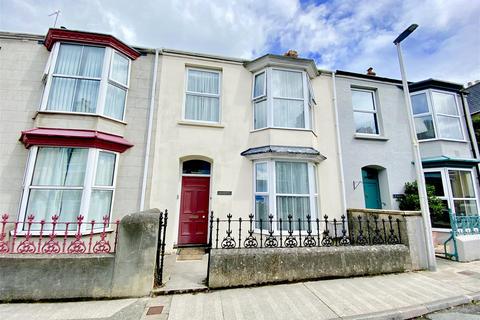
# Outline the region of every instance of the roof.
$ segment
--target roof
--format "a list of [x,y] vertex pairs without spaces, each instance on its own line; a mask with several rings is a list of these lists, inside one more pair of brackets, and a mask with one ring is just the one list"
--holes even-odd
[[298,58],[287,56],[272,54],[266,54],[262,56],[250,61],[246,61],[244,65],[246,69],[252,72],[258,71],[268,66],[275,66],[304,69],[309,75],[311,79],[315,77],[319,74],[319,72],[313,59]]
[[389,78],[376,76],[369,75],[340,70],[336,70],[336,75],[344,76],[348,76],[358,78],[373,80],[398,84],[402,85],[402,81],[398,79]]
[[467,100],[471,114],[475,114],[480,112],[480,81],[468,87],[467,88],[468,93],[467,98]]
[[459,92],[464,89],[464,88],[463,84],[461,84],[440,80],[434,79],[430,78],[430,79],[423,80],[418,82],[412,83],[409,84],[409,88],[410,92],[414,92],[427,89],[437,89],[447,91],[455,92]]
[[470,158],[456,158],[443,155],[438,157],[434,157],[422,158],[422,165],[424,168],[443,167],[472,167],[480,163],[480,159]]
[[283,146],[275,145],[269,145],[265,146],[250,148],[242,152],[241,155],[253,159],[266,158],[271,156],[280,157],[282,156],[294,158],[309,159],[317,162],[327,159],[319,151],[313,148],[309,147]]

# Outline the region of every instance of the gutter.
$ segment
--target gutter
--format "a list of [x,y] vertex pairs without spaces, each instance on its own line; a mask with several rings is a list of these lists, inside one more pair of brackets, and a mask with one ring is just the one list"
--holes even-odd
[[[473,124],[469,110],[468,103],[466,99],[465,92],[460,90],[460,94],[462,102],[462,106],[464,111],[469,138],[471,147],[475,158],[480,159],[478,146],[475,133],[474,130]],[[476,170],[478,183],[480,184],[480,171],[479,164],[475,165]]]
[[339,124],[338,107],[337,102],[336,87],[336,83],[335,72],[332,72],[332,82],[333,98],[332,98],[334,106],[335,114],[335,124],[337,143],[337,153],[339,161],[340,171],[340,182],[341,186],[342,204],[342,214],[345,214],[347,205],[346,202],[346,197],[345,182],[343,164],[343,160],[342,153],[343,155],[341,144],[341,140]]
[[151,144],[151,140],[153,123],[153,119],[155,102],[156,90],[157,79],[158,67],[159,49],[155,49],[155,59],[153,73],[150,102],[149,112],[148,119],[147,138],[146,143],[144,163],[143,173],[141,195],[139,211],[143,211],[145,206],[145,200],[147,183],[148,173],[149,160]]

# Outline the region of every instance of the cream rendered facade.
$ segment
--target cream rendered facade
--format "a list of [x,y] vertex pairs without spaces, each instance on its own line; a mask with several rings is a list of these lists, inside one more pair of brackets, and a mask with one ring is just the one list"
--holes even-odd
[[[155,137],[155,143],[152,147],[154,156],[151,175],[152,179],[148,207],[168,208],[170,212],[167,235],[167,248],[171,249],[177,244],[181,196],[182,163],[187,160],[198,159],[211,163],[210,189],[210,198],[209,209],[218,217],[225,219],[228,212],[237,218],[247,219],[249,214],[254,212],[254,200],[253,161],[239,154],[250,148],[274,145],[314,148],[327,158],[317,164],[318,198],[319,214],[338,218],[342,213],[342,193],[339,178],[339,168],[337,142],[335,134],[335,117],[332,101],[332,85],[330,73],[321,74],[310,80],[318,103],[313,109],[314,123],[314,130],[269,128],[253,130],[253,114],[252,95],[253,73],[246,69],[244,61],[195,55],[168,50],[161,53],[159,67],[160,71]],[[185,100],[186,71],[189,67],[220,71],[221,77],[220,112],[220,120],[218,124],[208,124],[184,120],[183,111]],[[219,195],[218,191],[231,191],[231,195]]]

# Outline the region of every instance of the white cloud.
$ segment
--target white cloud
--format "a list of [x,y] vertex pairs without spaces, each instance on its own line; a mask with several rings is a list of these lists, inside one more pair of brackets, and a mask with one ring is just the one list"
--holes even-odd
[[41,2],[34,0],[0,0],[0,30],[45,33],[53,23],[54,18],[47,15],[58,9],[62,11],[58,24],[73,29],[110,33],[131,44],[149,47],[162,47],[247,58],[253,58],[269,51],[280,53],[288,49],[297,49],[301,55],[315,57],[320,68],[343,69],[362,73],[370,66],[374,66],[380,76],[399,77],[396,53],[391,40],[413,21],[421,26],[403,45],[410,79],[417,80],[432,77],[461,82],[480,78],[480,2],[463,0],[450,1],[444,0],[396,0],[370,1],[336,0],[315,4],[302,5],[296,0],[256,0],[213,1],[195,0],[182,1],[168,0],[161,1],[149,0],[138,2],[123,0],[75,0]]

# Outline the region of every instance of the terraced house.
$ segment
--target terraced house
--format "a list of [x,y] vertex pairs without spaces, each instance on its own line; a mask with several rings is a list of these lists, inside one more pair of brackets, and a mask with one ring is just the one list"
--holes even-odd
[[[46,36],[0,33],[1,146],[0,167],[1,177],[0,208],[24,222],[32,213],[38,219],[49,219],[56,214],[61,221],[71,221],[81,213],[87,220],[118,219],[129,213],[150,208],[168,208],[170,212],[166,243],[167,252],[182,246],[204,246],[209,242],[209,212],[224,218],[230,213],[247,221],[250,214],[266,223],[255,223],[254,229],[277,232],[282,224],[268,225],[269,215],[276,219],[321,218],[325,215],[340,220],[348,208],[398,209],[397,196],[402,194],[404,183],[415,180],[410,137],[400,80],[340,71],[318,70],[313,60],[300,58],[292,51],[283,56],[268,54],[252,60],[247,60],[163,49],[149,49],[132,47],[109,35],[63,29],[50,29]],[[458,214],[478,215],[478,152],[465,108],[462,86],[434,80],[411,84],[415,123],[421,145],[425,177],[448,207]],[[299,224],[293,228],[306,230],[310,227]],[[434,225],[445,223],[442,216]]]

